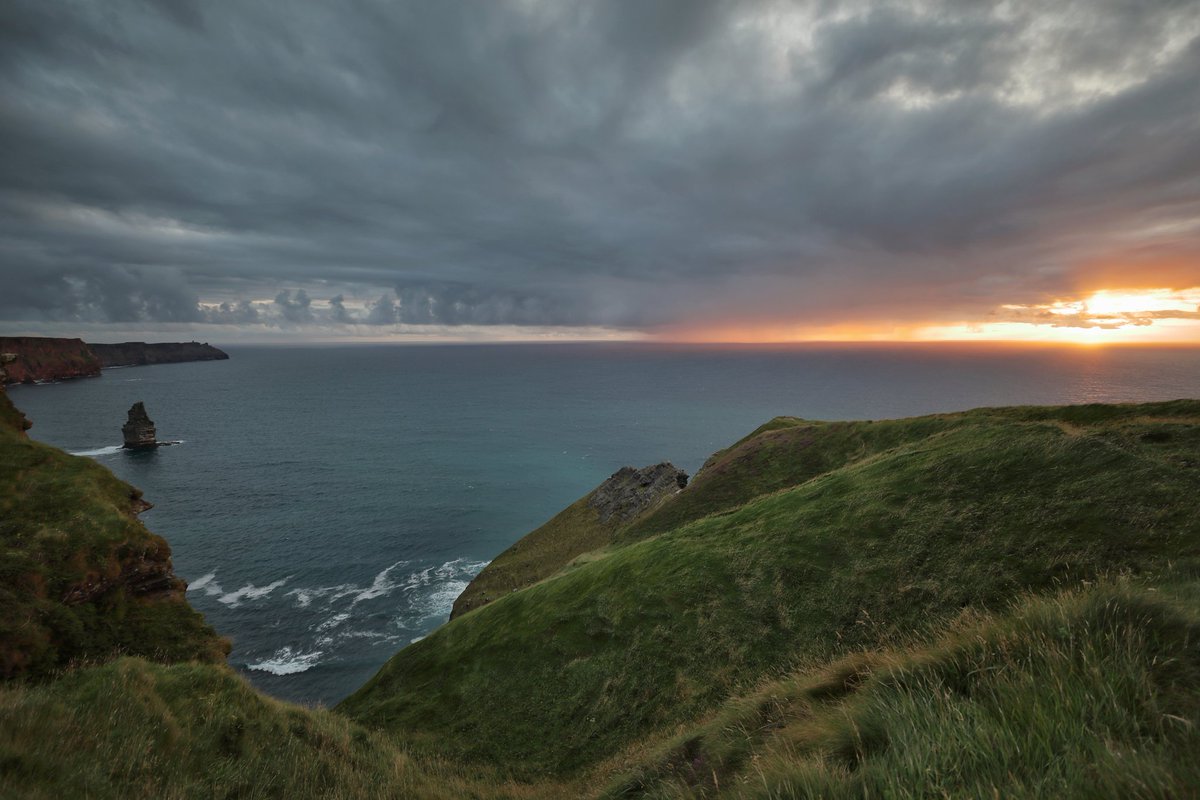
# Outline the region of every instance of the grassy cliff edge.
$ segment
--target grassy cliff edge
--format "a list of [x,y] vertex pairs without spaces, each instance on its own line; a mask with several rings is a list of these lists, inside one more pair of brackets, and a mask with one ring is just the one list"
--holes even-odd
[[984,796],[1183,797],[1200,791],[1200,647],[1200,402],[980,410],[905,420],[835,423],[778,418],[711,458],[689,487],[602,529],[573,505],[554,536],[531,536],[515,549],[541,569],[536,579],[453,621],[399,654],[336,711],[307,709],[265,698],[223,664],[223,643],[181,597],[165,544],[136,521],[141,496],[98,465],[26,439],[22,418],[0,391],[0,593],[0,646],[10,670],[0,689],[0,795],[18,797],[115,797],[732,798]]

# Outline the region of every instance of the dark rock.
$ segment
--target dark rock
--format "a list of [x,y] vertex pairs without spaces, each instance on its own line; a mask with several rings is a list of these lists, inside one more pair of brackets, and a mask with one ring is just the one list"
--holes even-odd
[[4,352],[0,354],[0,426],[10,427],[18,431],[21,435],[33,425],[7,398],[5,387],[9,382],[8,369],[19,360],[17,354]]
[[669,463],[662,463],[637,469],[628,466],[620,469],[598,487],[589,500],[589,505],[598,511],[601,521],[606,522],[612,519],[629,520],[668,496],[676,493],[686,487],[689,475]]
[[147,414],[143,402],[139,401],[132,406],[128,413],[128,420],[122,428],[125,448],[148,448],[157,446],[156,431],[154,424]]
[[103,368],[121,366],[134,366],[201,361],[224,360],[229,358],[226,353],[209,344],[192,341],[183,343],[160,343],[128,342],[111,344],[101,343],[89,343],[88,346]]
[[20,359],[9,366],[0,378],[1,383],[37,383],[100,375],[102,368],[227,359],[229,355],[207,343],[192,342],[178,343],[156,343],[130,342],[111,344],[88,344],[79,339],[39,337],[0,337],[0,352],[16,354]]

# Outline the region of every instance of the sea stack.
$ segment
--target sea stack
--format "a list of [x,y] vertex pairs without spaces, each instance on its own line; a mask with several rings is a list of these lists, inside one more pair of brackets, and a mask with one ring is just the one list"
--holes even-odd
[[143,402],[139,401],[132,406],[128,413],[128,419],[122,429],[124,441],[124,448],[149,448],[157,446],[156,431],[154,424],[147,414]]

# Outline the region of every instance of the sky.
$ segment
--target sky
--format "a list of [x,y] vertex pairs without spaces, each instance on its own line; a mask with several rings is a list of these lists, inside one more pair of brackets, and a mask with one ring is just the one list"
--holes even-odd
[[1200,0],[1058,0],[850,2],[711,2],[704,0],[465,0],[458,2],[203,0],[4,0],[0,19],[0,332],[211,341],[650,339],[694,341],[884,340],[1200,341]]

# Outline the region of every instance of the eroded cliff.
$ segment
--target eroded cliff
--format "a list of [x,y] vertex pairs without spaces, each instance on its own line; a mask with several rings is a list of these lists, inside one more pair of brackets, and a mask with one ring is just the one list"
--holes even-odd
[[206,343],[191,342],[181,343],[158,343],[130,342],[114,344],[88,343],[76,338],[24,337],[0,337],[0,352],[19,356],[8,368],[0,383],[14,384],[47,382],[74,378],[98,376],[103,368],[228,359],[228,354]]
[[195,660],[220,663],[229,647],[184,599],[186,583],[174,574],[168,542],[146,529],[136,516],[150,507],[139,492],[90,459],[72,456],[26,437],[24,419],[0,388],[0,677],[44,675],[78,661],[98,662],[119,654],[138,655],[164,662]]

